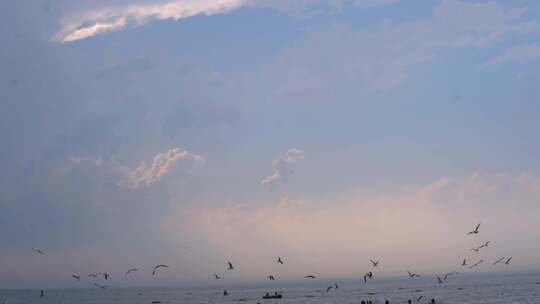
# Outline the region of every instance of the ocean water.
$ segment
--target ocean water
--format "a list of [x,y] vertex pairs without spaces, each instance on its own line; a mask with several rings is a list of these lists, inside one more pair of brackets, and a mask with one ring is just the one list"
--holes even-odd
[[[228,288],[229,296],[223,296],[223,287],[177,288],[168,288],[78,289],[64,289],[46,290],[43,299],[39,295],[39,290],[0,290],[0,304],[34,303],[47,304],[75,303],[94,304],[117,303],[122,304],[151,303],[156,300],[162,303],[182,303],[191,304],[214,303],[259,303],[264,304],[285,303],[359,303],[363,300],[370,300],[374,303],[384,303],[386,299],[391,303],[406,303],[409,298],[414,303],[427,303],[433,298],[439,303],[540,303],[540,274],[472,275],[460,274],[452,277],[443,284],[438,284],[433,278],[411,279],[406,278],[392,279],[375,279],[365,284],[361,280],[335,281],[339,285],[339,289],[333,289],[327,292],[326,287],[335,282],[315,280],[304,283],[281,285],[275,281],[268,285],[273,287],[243,287],[237,286]],[[268,291],[278,291],[283,294],[283,299],[263,300],[262,296]]]

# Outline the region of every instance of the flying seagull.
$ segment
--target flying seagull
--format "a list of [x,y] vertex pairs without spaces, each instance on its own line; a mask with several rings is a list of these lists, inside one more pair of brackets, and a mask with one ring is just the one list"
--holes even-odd
[[479,261],[474,264],[470,265],[471,266],[467,267],[471,269],[477,266],[483,262],[483,259],[480,259]]
[[438,275],[437,277],[438,283],[441,284],[443,283],[443,281]]
[[72,275],[72,276],[75,280],[80,281],[80,276],[75,274]]
[[102,275],[103,275],[105,280],[109,280],[108,279],[110,275],[109,273],[102,273]]
[[234,268],[234,267],[230,261],[228,262],[228,266],[227,270],[233,270]]
[[217,279],[221,279],[221,278],[218,274],[214,274],[214,278]]
[[153,269],[152,275],[155,276],[158,269],[161,268],[168,268],[168,266],[163,264],[159,264],[161,265],[156,265]]
[[44,251],[39,249],[33,248],[31,248],[31,250],[39,254],[44,255],[45,253]]
[[326,290],[326,292],[329,292],[333,287],[334,289],[334,285],[330,285],[332,286],[328,286]]
[[373,267],[377,267],[379,263],[379,260],[375,261],[370,259],[371,264],[372,262]]
[[495,265],[501,262],[507,258],[505,257],[503,257],[499,259],[492,264],[493,265]]
[[420,301],[423,297],[423,295],[419,296],[416,300],[416,302],[420,302]]
[[92,273],[88,275],[88,277],[97,278],[98,275],[101,275],[99,274],[94,274]]
[[488,246],[490,242],[491,241],[488,241],[483,244],[475,248],[469,250],[477,252],[481,251],[479,250],[485,247],[489,247]]
[[479,229],[481,224],[480,222],[475,228],[474,230],[467,233],[468,234],[477,234],[479,233]]
[[135,272],[139,270],[136,268],[131,268],[133,269],[129,269],[125,274],[126,279],[127,277],[131,272]]
[[338,284],[334,284],[334,288],[336,289],[340,289],[339,288]]
[[451,275],[455,274],[459,274],[459,272],[453,271],[452,272],[446,273],[444,277],[444,280],[448,280],[446,279]]
[[407,271],[410,278],[418,277],[418,278],[422,277],[420,275],[415,273],[411,273],[410,271]]
[[466,259],[463,259],[463,261],[461,265],[463,266],[467,266]]
[[276,262],[283,265],[284,263],[281,258],[282,257],[278,257],[277,261]]
[[275,280],[275,277],[273,275],[269,275],[268,278],[270,280]]
[[373,277],[373,273],[370,271],[366,273],[363,278],[365,283],[367,283],[368,278],[369,279],[372,279]]
[[317,277],[313,275],[308,275],[303,278],[315,279]]
[[512,257],[509,257],[505,262],[504,264],[506,265],[510,265],[510,260],[511,262]]

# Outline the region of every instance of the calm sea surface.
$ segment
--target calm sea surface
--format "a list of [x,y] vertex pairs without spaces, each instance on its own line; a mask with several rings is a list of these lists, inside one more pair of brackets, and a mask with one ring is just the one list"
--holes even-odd
[[263,300],[262,295],[269,290],[259,287],[230,287],[228,296],[222,296],[222,288],[182,288],[98,289],[67,289],[45,290],[45,296],[40,298],[39,290],[0,290],[0,303],[10,304],[21,303],[30,304],[35,303],[46,304],[75,303],[94,304],[117,303],[128,304],[160,302],[165,303],[258,303],[359,303],[363,300],[371,300],[375,303],[384,303],[385,299],[392,303],[406,303],[409,298],[415,303],[427,303],[433,298],[439,303],[533,303],[540,304],[540,274],[517,274],[513,275],[456,275],[443,284],[437,284],[433,278],[416,280],[408,279],[375,279],[368,283],[349,281],[344,282],[336,281],[340,287],[326,292],[326,287],[333,282],[313,280],[305,284],[280,285],[272,282],[272,291],[277,290],[283,294],[283,298],[278,300]]

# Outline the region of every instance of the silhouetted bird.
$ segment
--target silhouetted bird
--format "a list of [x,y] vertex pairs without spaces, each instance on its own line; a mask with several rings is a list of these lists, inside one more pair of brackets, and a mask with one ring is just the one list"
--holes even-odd
[[501,262],[507,258],[505,257],[503,257],[499,259],[492,264],[493,265],[495,265]]
[[379,263],[379,260],[375,261],[370,259],[371,264],[372,262],[373,267],[377,267]]
[[108,279],[110,275],[111,274],[106,273],[102,273],[102,275],[103,275],[105,280],[109,280]]
[[438,283],[441,284],[443,283],[443,281],[438,275],[437,277]]
[[282,257],[278,257],[277,262],[278,263],[283,265],[284,263],[281,258]]
[[313,275],[308,275],[303,278],[314,279],[317,277]]
[[72,275],[72,276],[75,280],[80,281],[80,276],[75,274]]
[[410,278],[418,277],[419,279],[421,276],[419,274],[413,273],[409,271],[407,271]]
[[477,234],[479,233],[479,229],[481,224],[480,222],[475,228],[474,230],[467,233],[468,234]]
[[40,297],[43,297],[44,295],[44,290],[41,290],[40,293]]
[[269,275],[268,278],[270,280],[275,280],[275,277],[273,275]]
[[228,265],[227,271],[228,270],[233,270],[234,268],[231,262],[229,260]]
[[138,269],[136,268],[131,268],[133,269],[129,269],[125,274],[126,279],[127,277],[130,273],[138,271]]
[[464,266],[468,265],[466,263],[466,259],[463,259],[463,261],[461,265]]
[[152,275],[155,276],[156,274],[158,269],[161,268],[168,268],[168,266],[163,264],[159,264],[161,265],[156,265],[153,269]]
[[39,254],[44,255],[45,253],[44,251],[39,249],[33,248],[31,250]]
[[452,272],[446,273],[444,277],[444,280],[448,280],[446,279],[451,275],[455,274],[459,274],[459,272],[453,271]]
[[214,278],[216,279],[220,279],[221,278],[218,274],[214,274]]
[[471,269],[477,266],[483,262],[483,259],[480,259],[479,261],[474,264],[470,265],[471,266],[467,267]]
[[507,265],[509,265],[511,260],[512,260],[512,257],[509,257],[505,262],[504,264]]
[[372,279],[373,277],[373,273],[370,271],[366,273],[363,278],[364,278],[364,281],[366,284],[368,279]]

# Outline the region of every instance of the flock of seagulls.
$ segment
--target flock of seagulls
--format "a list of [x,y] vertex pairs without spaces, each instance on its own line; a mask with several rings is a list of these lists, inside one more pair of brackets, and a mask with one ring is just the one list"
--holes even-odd
[[[471,269],[476,267],[483,263],[484,259],[480,258],[475,262],[469,265],[466,258],[462,260],[461,266]],[[452,271],[440,276],[436,276],[437,283],[442,284],[451,276],[458,274],[460,273],[456,271]],[[112,276],[106,272],[99,272],[97,273],[91,273],[87,276],[90,278],[97,279],[102,276],[104,280],[108,280]],[[501,263],[505,265],[510,265],[511,257],[503,256],[491,264],[494,266]],[[159,264],[153,267],[152,276],[157,276],[159,270],[169,268],[169,266],[164,264]],[[479,246],[469,250],[478,253],[484,248],[489,247],[491,241],[486,241]],[[363,279],[364,283],[365,283],[374,278],[374,274],[371,270],[364,274]],[[480,228],[481,224],[479,223],[473,230],[466,233],[468,235],[478,235],[480,232]],[[135,272],[139,272],[139,268],[130,268],[124,274],[124,278],[128,279],[129,275]],[[422,277],[420,274],[407,270],[408,277],[412,279]],[[372,268],[379,268],[380,260],[369,259]],[[46,255],[45,251],[37,248],[31,248],[32,251],[40,255]],[[96,282],[92,282],[94,286],[101,289],[105,289],[109,287],[109,285],[102,285]],[[229,271],[236,270],[232,262],[228,261],[226,270]],[[339,289],[338,284],[333,284],[327,287],[326,292],[329,292],[333,289]],[[285,264],[283,258],[278,256],[275,262],[281,265]],[[77,281],[81,281],[81,276],[78,274],[72,274],[71,277]],[[316,279],[317,277],[312,274],[304,276],[305,279]],[[267,279],[274,282],[277,278],[273,275],[268,275]],[[215,280],[222,279],[220,275],[214,272],[213,276]],[[418,303],[422,298],[422,296],[416,299]],[[228,295],[226,289],[222,294]],[[43,291],[41,291],[41,297],[43,297]]]

